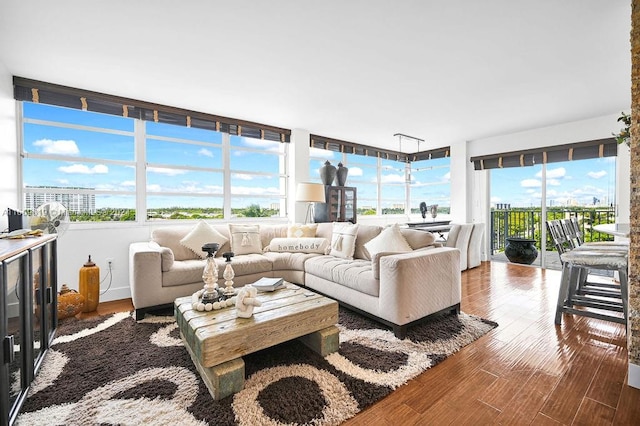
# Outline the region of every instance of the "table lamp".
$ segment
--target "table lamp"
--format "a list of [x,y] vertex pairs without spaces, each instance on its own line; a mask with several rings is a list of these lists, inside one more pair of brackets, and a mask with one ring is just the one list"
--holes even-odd
[[325,192],[324,185],[317,183],[298,183],[296,193],[296,201],[301,202],[307,202],[308,204],[305,220],[305,223],[313,223],[313,208],[314,202],[325,202]]

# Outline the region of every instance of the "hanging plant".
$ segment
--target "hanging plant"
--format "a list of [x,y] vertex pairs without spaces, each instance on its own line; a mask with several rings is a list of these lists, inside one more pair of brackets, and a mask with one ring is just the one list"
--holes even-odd
[[621,116],[616,121],[624,123],[625,127],[621,129],[619,133],[613,133],[614,136],[618,144],[625,143],[630,147],[630,133],[631,119],[631,115],[628,115],[621,111]]

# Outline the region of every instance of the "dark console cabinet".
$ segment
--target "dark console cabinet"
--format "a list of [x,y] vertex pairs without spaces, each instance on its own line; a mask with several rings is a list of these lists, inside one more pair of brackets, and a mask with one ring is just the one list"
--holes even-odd
[[46,235],[41,237],[14,240],[0,239],[0,334],[1,340],[0,363],[0,425],[12,425],[27,395],[28,389],[40,366],[55,334],[57,323],[57,250],[56,235]]
[[316,203],[314,209],[314,220],[316,223],[325,222],[349,222],[356,223],[356,215],[357,191],[355,187],[331,186],[325,185],[325,203]]

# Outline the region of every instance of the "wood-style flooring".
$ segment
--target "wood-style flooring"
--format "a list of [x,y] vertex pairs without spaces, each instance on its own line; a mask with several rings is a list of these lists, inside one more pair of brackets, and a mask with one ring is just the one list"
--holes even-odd
[[[462,311],[498,322],[499,327],[419,376],[344,424],[349,425],[483,425],[487,424],[542,425],[640,425],[640,390],[627,386],[627,365],[626,334],[623,325],[585,317],[564,315],[561,327],[554,324],[555,307],[560,278],[560,271],[496,262],[484,262],[481,266],[462,273]],[[83,316],[101,315],[133,309],[130,300],[101,303],[97,311]]]

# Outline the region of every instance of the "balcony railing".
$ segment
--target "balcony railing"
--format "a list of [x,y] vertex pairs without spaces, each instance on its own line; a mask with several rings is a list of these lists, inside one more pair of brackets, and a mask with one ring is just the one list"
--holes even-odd
[[[598,232],[593,229],[594,225],[610,223],[615,222],[615,209],[611,207],[557,207],[547,207],[546,220],[542,220],[541,208],[519,208],[491,209],[491,253],[495,254],[504,250],[507,237],[519,237],[537,240],[536,246],[540,249],[541,245],[540,241],[542,229],[548,220],[562,219],[576,217],[583,233],[585,241],[608,241],[613,240],[613,236]],[[551,251],[556,250],[547,232],[546,250]]]

